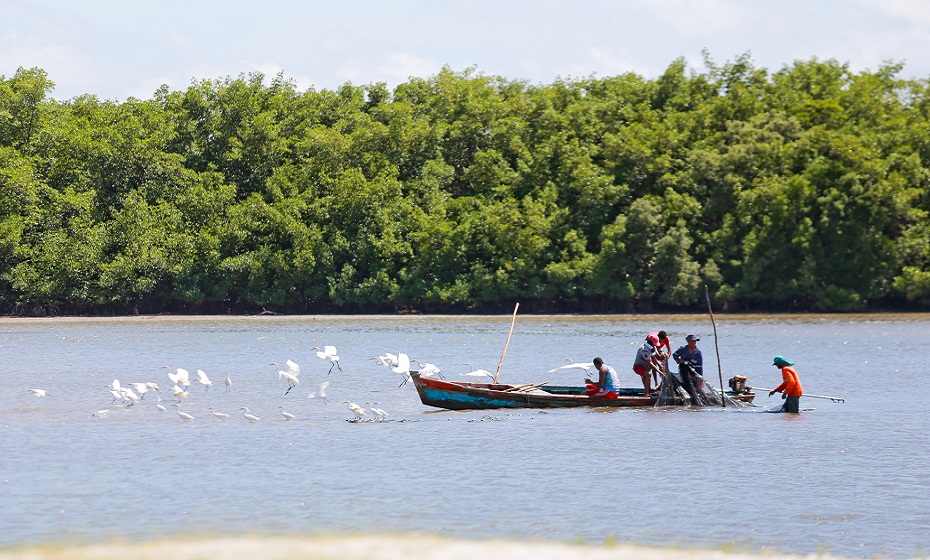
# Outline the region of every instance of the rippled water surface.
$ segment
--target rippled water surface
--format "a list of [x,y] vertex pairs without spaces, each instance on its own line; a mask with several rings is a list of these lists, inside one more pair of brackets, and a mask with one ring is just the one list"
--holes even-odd
[[[195,534],[378,532],[421,532],[467,538],[525,538],[596,542],[611,539],[657,545],[902,558],[930,554],[930,419],[926,405],[930,316],[716,317],[723,376],[746,375],[753,386],[773,387],[781,380],[771,358],[778,353],[795,362],[806,393],[847,397],[845,404],[803,397],[801,415],[765,414],[781,400],[760,393],[757,408],[738,410],[550,410],[450,412],[424,407],[411,386],[397,387],[402,378],[368,359],[382,352],[402,352],[440,366],[448,377],[460,379],[466,363],[495,372],[509,331],[511,317],[299,317],[0,320],[0,545]],[[631,387],[639,381],[630,370],[635,349],[647,331],[665,328],[677,345],[690,331],[699,335],[709,379],[718,379],[713,330],[707,317],[520,316],[499,377],[504,382],[580,383],[579,373],[545,373],[569,360],[586,361],[601,355]],[[152,392],[135,407],[114,406],[105,386],[113,380],[158,382],[170,406],[165,366],[205,370],[216,382],[208,392],[192,386],[183,407],[195,420],[183,421],[173,410],[158,412]],[[392,421],[352,423],[344,401],[378,401]],[[291,359],[301,364],[301,384],[288,394],[270,363]],[[342,370],[333,370],[309,348],[326,344],[338,346]],[[327,379],[330,404],[306,396]],[[205,411],[210,405],[233,415],[222,423]],[[250,425],[238,409],[246,405],[262,420]],[[234,384],[230,393],[221,386],[228,369]],[[280,405],[298,417],[288,423],[280,414]],[[49,397],[33,397],[30,388],[46,388]]]

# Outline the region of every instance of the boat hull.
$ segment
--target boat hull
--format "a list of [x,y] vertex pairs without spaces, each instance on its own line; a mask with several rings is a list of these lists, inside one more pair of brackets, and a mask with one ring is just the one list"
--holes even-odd
[[[621,389],[619,398],[614,399],[590,397],[584,394],[584,387],[547,387],[534,391],[520,391],[517,385],[487,384],[446,381],[430,377],[422,377],[416,372],[412,372],[412,378],[422,403],[428,406],[452,410],[468,410],[522,408],[549,408],[600,407],[618,408],[629,407],[654,407],[657,400],[656,396],[645,397],[642,389]],[[752,393],[738,394],[727,392],[728,396],[746,402],[751,402],[756,394]]]

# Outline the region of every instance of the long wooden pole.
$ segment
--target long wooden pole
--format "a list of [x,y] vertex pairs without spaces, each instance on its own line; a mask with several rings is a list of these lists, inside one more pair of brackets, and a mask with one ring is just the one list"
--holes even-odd
[[719,348],[716,325],[709,295],[709,290],[707,285],[705,285],[705,295],[709,313],[713,326],[715,346],[718,366],[718,370],[720,385],[720,390],[723,409],[726,407],[726,397],[724,393],[722,378],[722,368],[720,358]]
[[507,349],[514,328],[517,312],[519,307],[519,303],[517,303],[514,310],[513,315],[511,326],[497,370],[496,374],[494,378],[493,382],[496,386],[498,379]]

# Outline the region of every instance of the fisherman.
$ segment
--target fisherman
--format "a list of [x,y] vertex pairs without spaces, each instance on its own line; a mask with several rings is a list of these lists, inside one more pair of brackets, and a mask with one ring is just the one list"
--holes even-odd
[[685,337],[686,345],[680,347],[672,354],[672,358],[679,364],[678,378],[684,388],[691,398],[691,402],[694,406],[699,403],[695,390],[697,379],[693,376],[692,371],[699,375],[703,375],[703,364],[702,355],[696,344],[700,340],[695,334],[690,334]]
[[785,400],[783,411],[785,412],[800,413],[799,400],[802,395],[802,387],[797,373],[793,367],[794,363],[787,360],[781,356],[775,356],[773,365],[781,369],[783,379],[783,383],[771,391],[768,396],[772,396],[777,392],[782,392]]
[[[671,342],[665,330],[660,330],[660,331],[648,333],[647,337],[653,335],[657,338],[658,342],[655,346],[661,368],[661,372],[667,372],[668,368],[667,367],[668,359],[671,352]],[[658,387],[658,378],[654,373],[653,378],[657,387]],[[662,351],[663,347],[666,351]]]
[[661,369],[656,347],[659,343],[659,339],[657,333],[650,333],[637,351],[633,367],[633,371],[640,376],[644,387],[644,397],[651,397],[651,376],[661,375],[664,379],[665,375]]
[[618,375],[614,369],[603,362],[602,358],[598,357],[593,359],[593,364],[599,375],[597,382],[591,379],[585,378],[586,390],[586,394],[591,397],[607,398],[614,399],[619,398],[619,389],[620,385]]

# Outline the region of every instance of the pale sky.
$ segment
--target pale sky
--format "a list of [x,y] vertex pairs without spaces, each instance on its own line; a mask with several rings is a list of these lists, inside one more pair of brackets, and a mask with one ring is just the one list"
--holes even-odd
[[930,78],[930,0],[381,0],[265,0],[258,2],[231,0],[0,0],[0,74],[10,78],[18,67],[42,67],[56,86],[51,97],[62,100],[83,94],[122,101],[130,96],[148,100],[162,83],[180,91],[196,80],[221,78],[259,71],[271,78],[281,71],[301,89],[334,89],[347,82],[359,85],[385,81],[392,88],[413,76],[427,78],[446,66],[458,72],[474,65],[480,73],[547,85],[559,78],[607,77],[631,71],[654,80],[678,57],[684,57],[690,68],[703,72],[702,48],[707,48],[718,65],[748,52],[756,66],[774,72],[796,60],[835,59],[856,71],[875,70],[885,61],[904,62],[903,78]]

